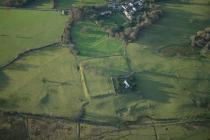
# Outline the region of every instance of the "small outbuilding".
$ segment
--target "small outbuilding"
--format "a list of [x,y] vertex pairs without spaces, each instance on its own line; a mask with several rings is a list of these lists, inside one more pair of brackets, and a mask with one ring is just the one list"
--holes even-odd
[[127,81],[128,80],[124,80],[124,84],[126,89],[128,89],[130,86]]
[[136,90],[136,85],[135,74],[133,73],[129,73],[131,74],[118,76],[116,77],[112,77],[111,79],[114,85],[115,92],[118,94],[129,93],[130,93]]

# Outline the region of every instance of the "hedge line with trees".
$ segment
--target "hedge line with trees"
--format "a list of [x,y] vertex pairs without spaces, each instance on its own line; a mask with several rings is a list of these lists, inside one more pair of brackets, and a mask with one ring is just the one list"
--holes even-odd
[[29,2],[36,1],[34,0],[0,0],[0,5],[3,6],[13,7],[17,7],[22,6],[28,3]]
[[[110,36],[119,38],[125,41],[126,43],[134,41],[137,37],[140,31],[154,23],[157,22],[162,14],[162,10],[158,4],[157,6],[153,0],[147,0],[145,4],[143,9],[144,13],[142,17],[141,15],[137,15],[135,16],[139,16],[134,20],[127,25],[123,25],[116,28],[106,28],[102,27],[106,33]],[[78,55],[79,51],[75,46],[72,39],[71,34],[71,28],[76,21],[86,19],[90,20],[94,20],[97,24],[101,24],[100,23],[101,18],[99,14],[100,13],[105,10],[106,10],[107,6],[105,5],[101,5],[103,6],[85,6],[81,8],[72,8],[69,12],[69,18],[65,26],[63,34],[61,37],[61,40],[63,44],[71,49],[71,51],[74,55]],[[120,11],[111,11],[115,13]],[[141,16],[141,19],[137,18]]]
[[162,11],[159,5],[157,5],[153,3],[152,5],[151,3],[148,9],[149,10],[145,10],[143,16],[142,15],[142,20],[137,21],[136,20],[134,24],[133,20],[127,27],[124,27],[122,26],[117,29],[110,29],[112,28],[106,29],[107,34],[108,32],[109,36],[111,36],[123,39],[126,42],[131,42],[137,39],[139,32],[143,30],[145,28],[158,21],[161,15],[162,15]]
[[[116,28],[117,27],[104,28],[104,31],[108,33],[109,36],[120,38],[126,42],[130,42],[134,41],[137,37],[140,31],[154,23],[157,22],[162,14],[162,11],[159,5],[156,5],[154,0],[147,0],[144,5],[143,12],[144,10],[144,14],[142,15],[138,13],[139,14],[136,14],[134,19],[128,24],[121,24],[123,25]],[[100,24],[102,20],[105,20],[106,18],[100,16],[98,13],[101,13],[102,11],[106,11],[107,6],[93,6],[91,7],[83,7],[82,12],[82,17],[87,19],[96,20],[94,21],[98,23],[96,24]],[[112,11],[112,14],[115,14],[120,11]]]
[[64,31],[61,37],[61,42],[62,42],[64,46],[68,47],[72,53],[72,54],[77,55],[79,54],[79,50],[75,48],[75,46],[72,40],[71,33],[71,29],[74,23],[80,19],[81,17],[81,13],[82,15],[81,9],[76,8],[72,8],[72,9],[68,11],[69,17],[68,21],[66,23],[64,29]]
[[[26,5],[37,1],[38,0],[0,0],[0,6],[15,7],[21,7]],[[49,0],[50,4],[51,2],[52,7],[50,8],[54,8],[54,4],[55,6],[54,1],[55,0]]]

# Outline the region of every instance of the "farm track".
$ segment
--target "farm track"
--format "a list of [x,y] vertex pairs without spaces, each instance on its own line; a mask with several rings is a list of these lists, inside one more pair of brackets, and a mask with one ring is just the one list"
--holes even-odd
[[57,43],[54,43],[44,46],[41,47],[28,50],[25,51],[19,54],[12,60],[6,64],[0,65],[0,70],[1,70],[11,65],[12,64],[26,55],[33,52],[42,50],[43,49],[53,47],[57,47],[58,46],[60,42],[55,42]]

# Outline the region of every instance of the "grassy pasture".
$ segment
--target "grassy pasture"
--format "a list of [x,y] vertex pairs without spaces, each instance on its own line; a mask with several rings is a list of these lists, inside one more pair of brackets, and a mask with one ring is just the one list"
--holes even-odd
[[[210,69],[209,61],[203,60],[198,60],[187,58],[180,58],[172,57],[174,58],[165,57],[153,53],[142,46],[137,44],[130,44],[128,47],[128,54],[132,65],[134,70],[138,72],[138,84],[140,91],[140,95],[145,99],[155,104],[156,108],[151,109],[153,116],[165,118],[170,117],[184,117],[195,116],[201,113],[205,113],[205,108],[204,109],[193,106],[192,98],[199,98],[204,97],[209,98],[210,94],[210,89],[208,85],[210,85],[210,76],[209,67]],[[163,112],[160,110],[166,110]],[[206,113],[210,113],[207,111]]]
[[94,5],[102,5],[107,3],[107,1],[105,0],[55,0],[55,7],[58,8],[69,8],[73,6],[76,7],[84,6],[88,6],[89,4],[89,6]]
[[91,97],[91,101],[90,102],[86,108],[86,112],[85,119],[99,121],[112,122],[116,121],[117,113],[116,115],[117,105],[116,100],[117,102],[118,98],[115,94],[113,84],[111,80],[111,76],[115,76],[120,74],[124,74],[128,73],[129,69],[126,61],[124,57],[120,56],[112,56],[114,57],[109,57],[93,59],[88,60],[83,62],[84,73],[85,75],[88,90]]
[[140,98],[141,103],[137,103],[133,100],[135,107],[133,116],[134,118],[142,115],[149,115],[158,118],[168,118],[179,117],[177,118],[194,117],[203,114],[208,114],[210,113],[203,108],[193,106],[192,99],[209,98],[210,94],[209,81],[210,74],[208,70],[210,69],[209,61],[196,57],[192,58],[172,57],[166,57],[153,51],[157,52],[163,48],[169,48],[173,49],[177,47],[183,47],[188,46],[190,36],[194,34],[199,30],[205,28],[210,23],[209,16],[210,11],[208,6],[200,5],[192,5],[173,3],[161,3],[164,10],[165,10],[164,15],[158,23],[149,28],[144,30],[140,35],[139,39],[136,44],[131,44],[127,47],[128,55],[132,69],[137,72],[137,78]]
[[[138,43],[145,46],[154,51],[158,51],[162,48],[169,48],[173,49],[188,46],[190,36],[194,35],[198,30],[202,30],[210,24],[210,10],[209,6],[201,5],[180,4],[178,3],[161,3],[162,9],[163,7],[164,12],[163,16],[158,23],[157,23],[145,30],[141,33],[139,38]],[[176,53],[178,52],[173,52]]]
[[196,4],[208,4],[209,5],[210,4],[210,0],[189,0],[189,3]]
[[122,52],[123,48],[124,45],[122,41],[119,40],[114,38],[108,37],[107,33],[106,33],[96,24],[90,21],[80,21],[76,23],[76,24],[72,29],[72,37],[75,44],[75,47],[79,49],[80,51],[80,55],[83,56],[95,57],[100,56],[114,55],[119,54]]
[[81,63],[84,70],[85,80],[86,78],[87,87],[89,91],[90,96],[94,97],[95,96],[104,96],[107,94],[113,94],[115,93],[111,79],[111,76],[118,74],[123,74],[128,72],[128,68],[127,64],[125,60],[122,56],[112,56],[114,57],[109,57],[93,59],[87,60]]
[[[90,102],[86,107],[85,119],[93,121],[97,121],[112,122],[115,126],[120,125],[120,120],[136,120],[142,116],[149,116],[157,118],[191,118],[205,114],[210,115],[209,109],[194,106],[192,99],[197,98],[210,98],[210,70],[209,60],[205,60],[201,58],[166,57],[152,51],[167,47],[182,47],[187,45],[190,35],[193,35],[197,30],[202,29],[210,23],[209,16],[210,8],[206,6],[171,3],[161,3],[165,11],[165,14],[160,22],[145,30],[140,36],[139,40],[135,43],[128,45],[127,49],[129,61],[126,61],[124,57],[120,56],[111,56],[122,54],[124,44],[119,40],[107,36],[97,24],[89,21],[80,21],[72,28],[72,35],[76,46],[81,52],[80,58],[94,57],[95,58],[82,61],[82,67],[88,92],[91,98]],[[78,64],[67,48],[50,48],[31,53],[0,72],[0,110],[17,111],[71,117],[75,116],[79,111],[82,104],[86,99],[82,89],[80,74],[77,68]],[[39,47],[59,40],[64,24],[66,17],[58,15],[58,13],[26,10],[8,10],[1,10],[0,14],[5,20],[0,25],[1,36],[0,37],[1,44],[0,51],[0,64],[6,62],[12,58],[17,54],[27,49]],[[160,139],[180,139],[201,138],[205,139],[209,137],[208,131],[204,128],[200,130],[187,131],[183,126],[172,126],[167,128],[158,126],[157,128]],[[114,90],[110,79],[112,75],[126,74],[129,70],[129,66],[136,72],[137,88],[136,92],[118,95],[113,95]],[[99,139],[109,139],[113,138],[134,140],[138,139],[155,140],[154,130],[151,126],[143,129],[139,128],[128,130],[117,131],[115,134],[111,128],[111,134],[104,133]],[[56,1],[57,7],[80,6],[83,4],[90,4],[97,2],[93,0],[83,1],[70,1],[64,0],[60,2]],[[105,21],[103,26],[119,26],[124,19],[121,15],[117,15],[112,19]],[[97,127],[94,130],[86,129],[84,139],[92,138],[92,134],[96,134]],[[97,58],[103,56],[109,56],[111,57]],[[197,137],[192,137],[195,132]],[[16,24],[13,26],[14,20]]]
[[60,37],[63,31],[64,25],[67,18],[66,16],[62,16],[58,13],[51,11],[43,11],[27,10],[5,9],[0,9],[0,20],[1,18],[0,27],[0,65],[4,64],[11,60],[12,59],[18,54],[28,49],[41,47],[52,43],[60,41]]
[[[176,117],[184,118],[185,117],[193,117],[199,114],[210,113],[204,109],[193,106],[192,99],[195,98],[209,98],[209,79],[210,75],[209,70],[210,66],[208,60],[203,60],[197,57],[193,58],[171,57],[164,57],[163,55],[152,52],[157,52],[161,49],[166,48],[171,48],[171,49],[184,47],[188,46],[190,36],[195,34],[199,30],[204,28],[210,23],[209,16],[210,11],[209,6],[199,5],[181,4],[177,3],[161,3],[162,7],[164,11],[164,15],[158,23],[149,28],[144,30],[140,35],[139,39],[136,44],[130,44],[127,50],[133,70],[139,72],[137,76],[139,89],[143,100],[148,101],[147,105],[146,114],[159,118]],[[135,115],[141,115],[137,110]]]
[[72,117],[78,112],[81,106],[84,96],[82,92],[79,73],[76,67],[75,59],[69,52],[68,48],[49,48],[47,49],[29,54],[23,58],[2,71],[1,72],[0,78],[5,80],[4,81],[0,80],[0,108],[4,110],[26,112],[41,114],[50,114],[60,116]]
[[[93,99],[87,108],[87,112],[91,114],[86,116],[88,119],[103,120],[107,120],[104,118],[110,118],[111,121],[116,116],[126,120],[135,120],[139,117],[148,115],[157,118],[170,118],[179,117],[177,118],[193,117],[207,113],[209,113],[206,109],[194,106],[192,100],[194,98],[201,98],[205,97],[209,98],[209,78],[210,74],[208,70],[210,67],[209,62],[187,58],[175,58],[165,57],[151,52],[151,50],[158,50],[165,47],[181,47],[186,46],[189,41],[189,37],[194,34],[197,30],[202,29],[209,24],[209,10],[207,6],[195,5],[190,6],[183,4],[173,4],[170,3],[162,5],[165,11],[165,15],[157,25],[156,24],[146,30],[141,34],[137,44],[131,44],[127,47],[128,55],[132,69],[137,72],[136,76],[138,89],[135,93],[130,93],[125,95],[111,96],[107,96]],[[114,27],[117,23],[109,24]],[[93,77],[97,74],[93,74],[89,77]],[[110,107],[109,111],[106,110]],[[100,108],[104,108],[101,111]],[[163,112],[162,110],[167,110]]]

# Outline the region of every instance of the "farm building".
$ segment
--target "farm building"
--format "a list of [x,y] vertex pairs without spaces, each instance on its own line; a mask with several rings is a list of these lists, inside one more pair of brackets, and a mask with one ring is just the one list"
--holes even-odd
[[122,4],[121,6],[123,10],[123,12],[128,19],[131,20],[133,19],[133,16],[137,11],[142,9],[143,7],[143,5],[144,1],[142,0],[138,0],[136,1]]

